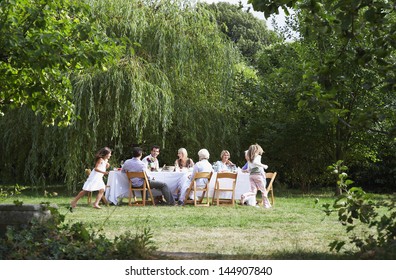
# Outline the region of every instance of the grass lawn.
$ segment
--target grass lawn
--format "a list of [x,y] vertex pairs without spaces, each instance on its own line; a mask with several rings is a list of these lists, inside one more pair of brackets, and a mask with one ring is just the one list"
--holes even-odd
[[[272,209],[268,209],[245,206],[221,206],[199,207],[190,206],[178,207],[154,206],[138,207],[128,207],[125,200],[120,206],[104,206],[100,209],[95,209],[87,205],[87,197],[82,198],[75,209],[71,213],[68,208],[73,195],[62,195],[46,197],[36,190],[36,194],[23,194],[17,198],[27,204],[34,204],[42,202],[48,202],[58,205],[60,212],[65,215],[67,223],[82,222],[96,231],[101,230],[107,237],[112,238],[121,234],[126,231],[140,232],[144,229],[150,229],[158,253],[166,258],[187,259],[343,259],[347,256],[329,251],[329,243],[335,240],[348,240],[345,230],[337,220],[337,214],[327,217],[320,207],[324,203],[330,203],[335,199],[330,196],[291,194],[275,196],[275,204]],[[13,203],[15,198],[1,198],[0,203]],[[319,198],[319,203],[315,205],[315,198]]]

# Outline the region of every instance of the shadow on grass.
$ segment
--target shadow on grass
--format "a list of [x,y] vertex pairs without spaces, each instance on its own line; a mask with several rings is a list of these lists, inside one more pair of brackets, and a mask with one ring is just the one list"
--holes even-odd
[[304,252],[288,252],[278,253],[270,255],[251,255],[241,254],[231,255],[211,254],[199,253],[177,252],[156,252],[156,256],[160,259],[175,260],[349,260],[356,259],[350,255],[346,255],[326,253]]

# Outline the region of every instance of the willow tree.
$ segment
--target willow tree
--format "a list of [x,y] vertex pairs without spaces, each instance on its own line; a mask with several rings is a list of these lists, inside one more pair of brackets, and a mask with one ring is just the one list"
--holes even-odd
[[[84,179],[83,168],[92,167],[94,152],[105,145],[113,149],[112,165],[118,165],[120,160],[130,156],[130,148],[132,144],[140,144],[145,148],[153,144],[161,144],[165,153],[162,161],[167,164],[174,161],[176,151],[182,144],[194,155],[199,148],[205,147],[210,150],[224,148],[226,143],[237,143],[238,139],[235,135],[238,113],[232,97],[229,93],[233,83],[234,67],[240,58],[218,29],[212,14],[203,7],[191,5],[189,1],[151,1],[103,0],[97,1],[85,0],[90,7],[90,16],[106,35],[110,43],[114,43],[116,51],[122,50],[122,55],[116,63],[106,64],[100,69],[87,69],[83,71],[70,73],[72,79],[74,112],[77,117],[69,127],[61,128],[40,126],[40,117],[28,113],[20,114],[20,123],[12,123],[11,119],[3,118],[0,126],[6,130],[8,136],[18,141],[2,149],[11,154],[22,154],[18,161],[18,170],[13,169],[15,157],[9,155],[3,164],[2,172],[10,174],[12,168],[24,181],[36,183],[40,177],[44,183],[49,178],[61,180],[66,179],[69,188],[76,188]],[[26,137],[19,137],[27,126],[35,128],[29,130]],[[18,151],[19,145],[24,145],[23,151]],[[165,157],[169,151],[169,160]]]
[[[148,71],[154,73],[142,79],[138,78],[130,79],[135,83],[151,83],[152,87],[146,88],[143,92],[138,89],[133,93],[139,95],[132,98],[135,105],[141,102],[136,111],[131,112],[135,117],[137,112],[143,122],[139,126],[135,120],[121,114],[121,117],[130,121],[130,127],[123,125],[124,133],[118,136],[124,138],[117,143],[123,143],[122,147],[129,149],[131,143],[139,143],[146,147],[154,143],[162,145],[163,162],[168,164],[174,160],[176,151],[181,145],[196,151],[203,145],[209,148],[229,139],[236,140],[232,136],[237,116],[229,111],[236,110],[229,95],[232,84],[234,66],[239,56],[219,31],[211,13],[201,6],[194,6],[188,1],[103,1],[91,1],[94,16],[106,26],[107,33],[113,40],[126,43],[124,66],[134,60],[139,67],[133,66],[130,70],[135,72],[135,76]],[[121,95],[128,95],[129,88],[123,87]],[[121,87],[124,78],[119,75],[117,84]],[[162,98],[157,98],[156,90],[162,90]],[[116,126],[114,118],[108,118],[112,127]],[[98,82],[102,83],[105,79],[99,77]],[[125,155],[129,151],[119,150]],[[230,117],[224,118],[226,112]],[[107,86],[102,84],[101,88]]]

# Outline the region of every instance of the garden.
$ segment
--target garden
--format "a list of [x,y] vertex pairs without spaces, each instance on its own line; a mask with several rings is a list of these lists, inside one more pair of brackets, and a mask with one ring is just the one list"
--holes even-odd
[[[385,0],[373,1],[321,0],[305,1],[249,0],[255,11],[263,12],[266,18],[283,8],[286,15],[286,26],[270,30],[243,5],[182,0],[1,0],[0,5],[0,165],[0,205],[37,205],[52,217],[44,223],[37,221],[25,228],[9,229],[0,240],[0,259],[344,259],[395,259],[396,114],[395,83],[396,16],[394,4]],[[85,169],[94,169],[96,151],[103,147],[111,148],[110,170],[120,168],[121,164],[132,156],[132,147],[139,146],[148,154],[152,145],[159,145],[161,166],[174,164],[179,148],[185,148],[194,162],[198,161],[197,152],[205,147],[210,153],[210,162],[217,162],[222,150],[228,150],[231,161],[239,168],[245,164],[244,152],[255,142],[263,148],[262,163],[268,165],[268,172],[278,172],[274,184],[275,204],[272,210],[245,206],[175,207],[129,207],[126,202],[94,209],[82,199],[74,210],[69,203],[81,189],[86,179]]]

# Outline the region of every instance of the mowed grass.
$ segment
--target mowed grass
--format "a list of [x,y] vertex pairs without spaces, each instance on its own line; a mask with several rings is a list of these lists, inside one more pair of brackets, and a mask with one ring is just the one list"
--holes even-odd
[[[348,240],[345,230],[338,221],[338,215],[326,216],[321,207],[323,203],[332,203],[334,199],[331,195],[281,195],[275,198],[275,204],[272,209],[268,209],[236,205],[235,207],[227,206],[196,207],[192,206],[176,207],[159,206],[133,207],[128,206],[126,199],[118,206],[102,206],[102,209],[95,209],[87,205],[87,197],[82,198],[75,209],[71,212],[69,208],[72,196],[62,195],[48,197],[38,194],[36,195],[23,195],[17,198],[26,204],[46,202],[58,205],[60,213],[65,215],[67,223],[83,222],[88,227],[105,234],[109,238],[113,238],[127,231],[134,233],[140,233],[145,229],[149,229],[153,236],[152,240],[157,248],[157,253],[165,258],[174,259],[343,259],[347,257],[341,253],[330,252],[329,245],[333,240]],[[16,198],[2,199],[1,203],[12,203]],[[319,203],[315,204],[315,198],[319,198]]]

